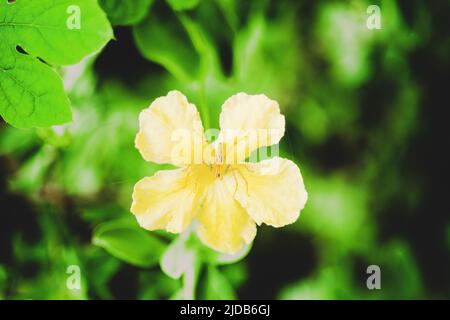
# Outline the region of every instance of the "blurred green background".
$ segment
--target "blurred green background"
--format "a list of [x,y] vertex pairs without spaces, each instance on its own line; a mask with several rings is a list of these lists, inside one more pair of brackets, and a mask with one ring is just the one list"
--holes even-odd
[[[73,106],[74,122],[62,126],[21,131],[2,123],[0,130],[0,299],[163,299],[189,297],[200,299],[409,299],[450,298],[450,219],[447,200],[450,189],[447,181],[449,158],[443,154],[449,146],[446,119],[439,112],[448,105],[450,43],[448,22],[450,5],[449,1],[334,1],[142,0],[128,1],[100,0],[114,28],[115,37],[102,52],[78,65],[59,69]],[[164,232],[150,233],[140,229],[129,211],[133,186],[142,177],[151,175],[162,167],[144,161],[134,147],[134,137],[138,129],[138,113],[154,99],[173,89],[181,90],[200,109],[205,127],[217,127],[221,104],[232,94],[243,91],[251,94],[264,93],[279,102],[287,122],[287,132],[280,146],[282,155],[295,161],[301,168],[310,199],[296,224],[280,229],[260,227],[250,252],[235,263],[223,263],[206,252],[203,263],[192,266],[192,276],[196,285],[187,296],[183,295],[189,285],[189,272],[179,279],[179,270],[161,270],[159,261],[170,252],[174,261],[168,262],[167,268],[179,268],[190,251],[169,244],[175,237]],[[381,267],[381,290],[368,290],[366,268],[373,263]],[[369,30],[366,25],[368,6],[373,4],[381,7],[381,29]],[[67,285],[67,267],[80,266],[81,289],[72,291]]]

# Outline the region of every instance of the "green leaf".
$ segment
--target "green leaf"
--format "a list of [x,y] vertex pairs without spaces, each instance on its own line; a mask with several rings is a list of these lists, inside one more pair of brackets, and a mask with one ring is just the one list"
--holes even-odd
[[[44,127],[67,122],[71,120],[70,102],[64,92],[61,79],[49,66],[42,62],[38,58],[53,66],[75,64],[88,55],[98,50],[112,38],[112,30],[106,16],[95,1],[87,0],[20,0],[10,3],[4,0],[0,4],[0,115],[9,123],[14,126],[23,128],[36,127]],[[19,46],[25,53],[19,51]]]
[[[260,52],[266,29],[266,23],[262,15],[256,14],[250,19],[247,27],[241,30],[235,38],[233,49],[234,66],[234,72],[237,77],[242,79],[251,73],[249,69],[254,65],[258,54]],[[257,66],[261,68],[261,65]]]
[[49,146],[43,146],[38,152],[25,162],[23,164],[20,169],[16,174],[15,178],[11,181],[11,185],[12,189],[17,190],[26,191],[30,192],[31,191],[37,190],[43,186],[46,175],[52,163],[55,159],[56,155],[55,149]]
[[116,220],[99,225],[94,233],[93,242],[94,244],[103,248],[112,255],[133,265],[144,267],[150,267],[157,264],[165,248],[165,244],[150,233],[138,227],[137,225],[126,220]]
[[93,246],[89,246],[84,252],[86,259],[85,270],[90,270],[87,274],[87,280],[91,289],[98,293],[100,299],[114,299],[111,291],[108,287],[109,282],[121,267],[120,261],[116,259],[100,248]]
[[234,0],[217,0],[217,3],[221,9],[224,15],[227,22],[233,31],[237,31],[239,24],[239,18],[237,14],[237,2]]
[[213,75],[217,78],[221,78],[222,74],[219,57],[213,44],[208,37],[207,34],[198,23],[190,18],[185,14],[181,13],[178,14],[179,20],[186,31],[193,46],[197,52],[199,56],[200,60],[200,72],[202,76]]
[[136,24],[140,22],[144,19],[153,3],[153,0],[135,0],[131,1],[117,0],[100,0],[100,4],[107,14],[109,19],[113,25],[132,25]]
[[[6,67],[0,62],[0,114],[6,122],[19,128],[44,127],[71,121],[71,113],[69,100],[65,94],[61,80],[58,75],[54,71],[43,64],[28,56],[17,55],[14,59],[14,64]],[[0,42],[4,41],[0,33]]]
[[[0,32],[5,39],[7,45],[14,50],[18,44],[30,55],[41,58],[51,65],[68,65],[77,63],[83,58],[104,46],[112,37],[112,30],[106,16],[96,2],[91,0],[19,0],[10,4],[3,0],[0,6],[1,10],[0,23]],[[79,30],[75,23],[75,14],[79,8]]]
[[10,153],[15,153],[20,154],[25,152],[31,148],[39,142],[39,140],[37,136],[33,134],[34,130],[30,129],[24,130],[18,130],[10,127],[0,128],[0,133],[1,137],[0,142],[0,156]]
[[155,14],[150,14],[142,23],[134,27],[133,32],[138,48],[144,57],[161,65],[167,69],[170,73],[183,82],[189,82],[196,78],[199,71],[200,58],[182,25],[173,15],[161,18]]
[[216,267],[212,266],[208,266],[206,281],[205,292],[205,299],[209,300],[212,299],[227,300],[236,299],[236,296],[234,292],[233,288],[228,280]]
[[194,9],[200,2],[200,0],[167,0],[167,2],[171,7],[173,10],[178,11]]

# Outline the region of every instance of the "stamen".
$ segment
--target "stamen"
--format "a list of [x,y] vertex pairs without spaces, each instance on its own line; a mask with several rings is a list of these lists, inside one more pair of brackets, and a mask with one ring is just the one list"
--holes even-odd
[[219,177],[223,176],[224,164],[223,166],[224,160],[224,147],[223,143],[218,143],[218,144],[215,150],[216,151],[215,158],[215,162],[213,166],[214,170],[214,174],[216,178],[221,178]]
[[223,158],[223,143],[219,143],[218,146],[218,148],[216,150],[217,153],[216,154],[215,160],[216,164],[222,164]]

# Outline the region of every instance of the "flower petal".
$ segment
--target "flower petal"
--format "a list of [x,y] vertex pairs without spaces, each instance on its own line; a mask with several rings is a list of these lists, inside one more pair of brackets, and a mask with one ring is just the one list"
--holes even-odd
[[201,157],[202,145],[204,145],[204,139],[203,128],[199,113],[194,105],[189,103],[184,95],[177,91],[170,91],[167,96],[157,98],[149,107],[141,112],[139,118],[140,130],[137,135],[135,141],[135,145],[142,155],[145,160],[157,163],[170,163],[176,165],[185,165],[193,163],[195,157]]
[[249,95],[245,93],[239,93],[226,100],[222,107],[220,118],[220,124],[221,132],[218,140],[226,144],[226,163],[236,163],[245,160],[255,150],[261,147],[268,146],[279,143],[284,134],[285,126],[285,121],[284,116],[280,114],[280,109],[278,103],[264,95]]
[[179,169],[158,171],[154,176],[144,178],[135,185],[133,193],[133,201],[131,211],[136,217],[140,226],[148,230],[165,229],[169,232],[175,233],[179,233],[185,230],[190,223],[195,212],[197,195],[195,182],[191,177],[192,170],[189,168],[181,168]]
[[239,165],[238,186],[235,196],[239,203],[246,208],[249,214],[255,221],[259,225],[263,223],[276,227],[280,227],[295,222],[299,216],[300,212],[304,207],[307,200],[307,194],[299,168],[292,161],[282,158],[277,157],[265,160],[258,163],[250,163]]
[[208,246],[216,250],[224,253],[231,254],[238,252],[245,244],[251,243],[256,234],[256,225],[248,215],[245,209],[235,200],[234,195],[236,184],[235,178],[231,175],[226,175],[219,179],[214,179],[205,190],[205,195],[197,217],[200,223],[197,233],[201,241]]

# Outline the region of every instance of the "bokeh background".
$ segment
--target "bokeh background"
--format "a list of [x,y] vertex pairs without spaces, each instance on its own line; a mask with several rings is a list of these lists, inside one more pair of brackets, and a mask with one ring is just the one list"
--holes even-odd
[[[134,137],[138,129],[138,113],[154,99],[177,88],[199,107],[205,127],[217,127],[220,108],[225,99],[236,92],[263,93],[279,102],[287,122],[287,132],[280,146],[282,155],[295,161],[301,168],[309,195],[307,206],[296,223],[281,229],[260,227],[251,251],[238,262],[225,265],[204,263],[196,269],[195,298],[288,299],[450,299],[450,232],[448,166],[448,119],[440,112],[448,107],[450,48],[449,1],[363,1],[317,1],[159,0],[125,1],[101,0],[101,4],[114,27],[115,37],[102,52],[78,65],[60,69],[74,112],[74,121],[64,126],[26,130],[15,129],[2,122],[0,132],[0,299],[166,299],[177,297],[185,284],[184,279],[173,279],[160,269],[159,261],[174,237],[163,232],[148,233],[140,229],[129,211],[133,186],[141,178],[152,174],[162,167],[144,161],[134,147]],[[381,290],[368,290],[366,268],[373,263],[381,267]],[[366,25],[368,6],[373,4],[381,7],[381,30],[369,30]],[[71,290],[66,285],[69,265],[79,266],[81,271],[81,290]]]

